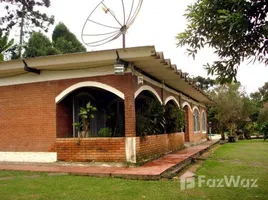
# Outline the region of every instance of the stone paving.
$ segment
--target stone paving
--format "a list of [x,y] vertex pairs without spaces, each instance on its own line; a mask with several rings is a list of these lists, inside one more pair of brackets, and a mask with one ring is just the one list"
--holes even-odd
[[48,164],[26,163],[6,163],[0,162],[0,170],[7,170],[30,171],[38,172],[59,173],[65,173],[77,175],[82,175],[102,177],[118,177],[132,179],[136,179],[157,180],[169,173],[173,173],[181,169],[192,162],[192,158],[193,159],[199,156],[211,146],[218,142],[218,140],[211,140],[198,145],[189,147],[176,152],[171,153],[163,156],[159,158],[146,163],[138,167],[131,167],[99,166],[95,166],[67,165],[59,165],[54,163]]

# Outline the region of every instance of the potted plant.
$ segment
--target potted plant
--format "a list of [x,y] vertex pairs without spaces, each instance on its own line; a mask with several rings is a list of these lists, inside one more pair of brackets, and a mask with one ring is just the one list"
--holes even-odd
[[94,118],[94,112],[98,111],[97,110],[97,108],[92,105],[91,104],[90,100],[86,105],[85,107],[80,107],[80,109],[79,114],[78,114],[81,121],[77,122],[76,122],[73,124],[77,130],[78,132],[78,137],[85,138],[90,136],[90,120]]
[[228,135],[228,141],[231,142],[235,142],[236,140],[236,135],[237,137],[235,130],[236,132],[236,124],[234,123],[228,123],[227,126],[229,132]]

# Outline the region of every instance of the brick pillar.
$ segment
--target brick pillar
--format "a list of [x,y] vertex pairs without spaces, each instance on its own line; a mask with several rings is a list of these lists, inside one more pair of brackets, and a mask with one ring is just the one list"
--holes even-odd
[[189,140],[191,143],[194,139],[194,127],[193,127],[194,125],[193,114],[190,109],[189,107],[188,109],[188,113],[187,111],[188,115],[188,126],[189,136]]
[[186,125],[185,130],[185,142],[190,142],[189,137],[189,113],[188,113],[190,109],[188,108],[190,107],[186,106],[184,107],[185,113],[185,121]]
[[123,84],[126,84],[125,97],[125,141],[126,157],[126,161],[129,162],[136,163],[136,122],[135,105],[134,92],[135,94],[134,87],[135,83],[132,79],[136,77],[131,74],[127,74],[124,76],[128,76],[125,83]]
[[136,123],[135,108],[135,104],[134,93],[135,93],[133,84],[132,83],[132,78],[135,78],[131,75],[133,74],[127,74],[128,77],[127,82],[126,84],[127,88],[125,92],[125,137],[136,137]]

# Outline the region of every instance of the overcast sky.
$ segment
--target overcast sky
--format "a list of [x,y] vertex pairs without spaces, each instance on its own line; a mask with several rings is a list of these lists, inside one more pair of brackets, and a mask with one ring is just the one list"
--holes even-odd
[[[199,53],[195,60],[185,54],[185,48],[177,48],[175,38],[176,34],[183,31],[186,26],[186,21],[183,15],[187,6],[195,0],[167,0],[163,1],[149,0],[144,0],[141,10],[134,24],[129,29],[127,35],[127,47],[154,45],[157,51],[163,51],[166,58],[170,58],[173,64],[176,64],[178,69],[182,69],[183,71],[195,76],[199,75],[206,76],[207,74],[202,65],[212,61],[217,57],[212,50],[207,49]],[[56,24],[61,21],[81,40],[81,34],[82,28],[88,16],[93,9],[101,0],[85,0],[67,1],[51,0],[51,6],[47,11],[55,16]],[[241,65],[238,72],[238,79],[245,86],[248,93],[256,91],[260,87],[268,80],[268,68],[263,64],[253,64],[255,65],[244,63],[246,64]],[[121,38],[116,41],[96,48],[87,47],[88,51],[116,48],[122,48]],[[115,10],[118,17],[121,13],[121,0],[106,0],[107,4],[112,3],[113,10]],[[105,18],[99,18],[100,22],[105,23],[107,19]],[[128,4],[133,0],[123,0]],[[54,27],[50,27],[51,32]]]

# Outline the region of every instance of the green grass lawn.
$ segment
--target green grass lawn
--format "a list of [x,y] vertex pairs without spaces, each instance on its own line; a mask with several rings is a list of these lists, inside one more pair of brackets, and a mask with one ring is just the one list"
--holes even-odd
[[[147,199],[164,199],[169,200],[176,199],[238,199],[268,199],[268,142],[263,142],[263,140],[251,140],[249,141],[240,141],[237,143],[223,145],[213,153],[209,159],[205,161],[201,167],[197,171],[197,176],[206,176],[206,178],[222,178],[225,176],[239,176],[243,178],[258,179],[257,183],[258,187],[254,188],[242,187],[233,187],[211,188],[204,185],[200,188],[197,187],[192,189],[181,190],[179,180],[145,181],[126,180],[111,178],[96,178],[81,176],[71,176],[67,175],[59,176],[50,176],[42,172],[39,177],[36,177],[36,173],[0,171],[0,199],[5,200],[10,199],[14,200],[49,199],[77,199],[81,200],[86,199]],[[12,179],[4,179],[7,177],[12,177]]]

